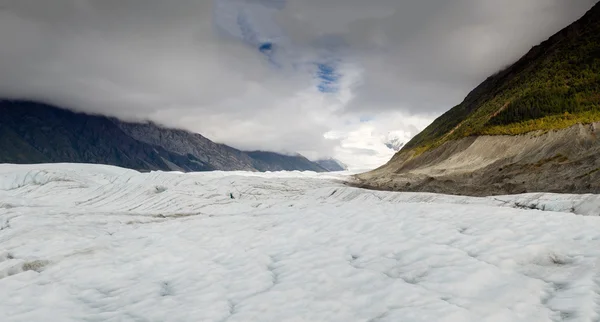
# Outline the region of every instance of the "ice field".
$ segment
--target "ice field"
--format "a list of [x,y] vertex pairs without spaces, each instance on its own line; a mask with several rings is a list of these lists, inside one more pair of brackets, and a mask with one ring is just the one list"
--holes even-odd
[[147,173],[100,165],[47,164],[41,165],[0,165],[0,321],[279,321],[353,321],[374,322],[397,321],[600,321],[600,196],[535,194],[478,198],[416,193],[375,192],[344,186],[344,174],[215,172],[191,174],[153,172]]

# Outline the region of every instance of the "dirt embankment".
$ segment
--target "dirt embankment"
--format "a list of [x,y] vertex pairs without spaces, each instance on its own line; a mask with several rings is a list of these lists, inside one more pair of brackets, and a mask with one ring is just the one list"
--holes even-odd
[[355,185],[366,188],[386,190],[428,192],[477,196],[534,192],[587,193],[600,193],[600,123],[577,125],[566,129],[553,131],[546,133],[535,132],[517,136],[490,136],[470,137],[455,141],[448,142],[437,148],[415,157],[412,151],[402,151],[394,156],[387,164],[373,171],[356,176]]

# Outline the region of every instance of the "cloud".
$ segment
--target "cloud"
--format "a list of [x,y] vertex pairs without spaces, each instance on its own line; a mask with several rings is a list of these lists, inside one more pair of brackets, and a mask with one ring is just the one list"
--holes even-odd
[[325,136],[330,139],[340,141],[335,147],[334,153],[342,162],[348,162],[349,170],[364,170],[373,169],[382,165],[388,161],[396,151],[386,145],[393,139],[395,139],[400,142],[406,142],[417,134],[431,122],[431,117],[427,116],[423,116],[409,115],[404,112],[394,111],[380,112],[377,118],[369,119],[365,121],[356,120],[342,125],[338,125],[337,130],[328,132]]
[[81,111],[121,117],[130,120],[149,120],[198,132],[214,140],[248,150],[297,151],[312,158],[333,156],[354,167],[374,167],[388,160],[393,153],[381,141],[389,132],[406,133],[406,140],[444,111],[459,103],[472,88],[490,74],[515,60],[530,48],[582,15],[596,1],[586,0],[424,0],[418,1],[376,0],[180,0],[173,2],[154,0],[0,0],[0,97],[41,100]]

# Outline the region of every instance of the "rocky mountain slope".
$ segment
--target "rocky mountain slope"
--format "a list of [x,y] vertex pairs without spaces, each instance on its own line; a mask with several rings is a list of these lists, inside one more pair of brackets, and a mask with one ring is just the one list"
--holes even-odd
[[343,171],[348,169],[347,165],[346,165],[340,161],[332,158],[328,158],[330,159],[324,159],[315,161],[318,165],[322,167],[328,171],[333,172],[339,171]]
[[325,169],[301,156],[290,157],[271,153],[272,157],[267,159],[260,157],[253,158],[250,154],[222,144],[215,143],[200,135],[177,129],[167,129],[151,123],[133,123],[123,122],[113,118],[76,113],[49,105],[31,102],[15,101],[0,101],[0,163],[47,163],[64,162],[109,164],[144,171],[154,170],[177,171],[243,170],[256,171],[307,170],[325,172]]
[[115,124],[126,134],[139,141],[155,146],[159,146],[181,155],[191,155],[205,163],[212,165],[215,169],[224,171],[239,170],[255,171],[257,170],[253,165],[254,160],[244,152],[225,145],[215,143],[201,135],[182,130],[172,129],[167,130],[153,123],[130,123],[114,120]]
[[536,191],[569,192],[600,192],[600,163],[597,159],[600,154],[600,143],[597,137],[600,119],[600,2],[579,20],[534,48],[516,63],[490,77],[468,95],[463,102],[440,117],[408,143],[383,167],[357,177],[359,184],[367,187],[411,191],[427,191],[457,194],[484,195]]
[[600,122],[600,4],[597,4],[582,18],[532,49],[516,63],[490,77],[470,93],[463,102],[435,120],[432,124],[406,144],[405,149],[418,149],[422,151],[436,147],[448,141],[475,135],[514,135],[539,130],[550,130],[564,128],[580,123]]
[[279,154],[271,152],[261,151],[254,151],[250,152],[246,152],[253,160],[252,166],[262,172],[269,171],[276,171],[283,170],[288,171],[301,170],[306,171],[327,172],[328,170],[298,154],[291,156]]

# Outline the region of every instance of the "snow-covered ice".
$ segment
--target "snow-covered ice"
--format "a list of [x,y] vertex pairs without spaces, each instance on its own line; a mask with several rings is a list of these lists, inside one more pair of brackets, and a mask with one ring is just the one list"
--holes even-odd
[[287,173],[141,173],[109,166],[57,164],[53,165],[0,165],[0,321],[329,321],[428,321],[598,321],[600,317],[600,216],[600,204],[599,196],[538,194],[481,198],[412,193],[375,192],[343,186],[341,174]]

